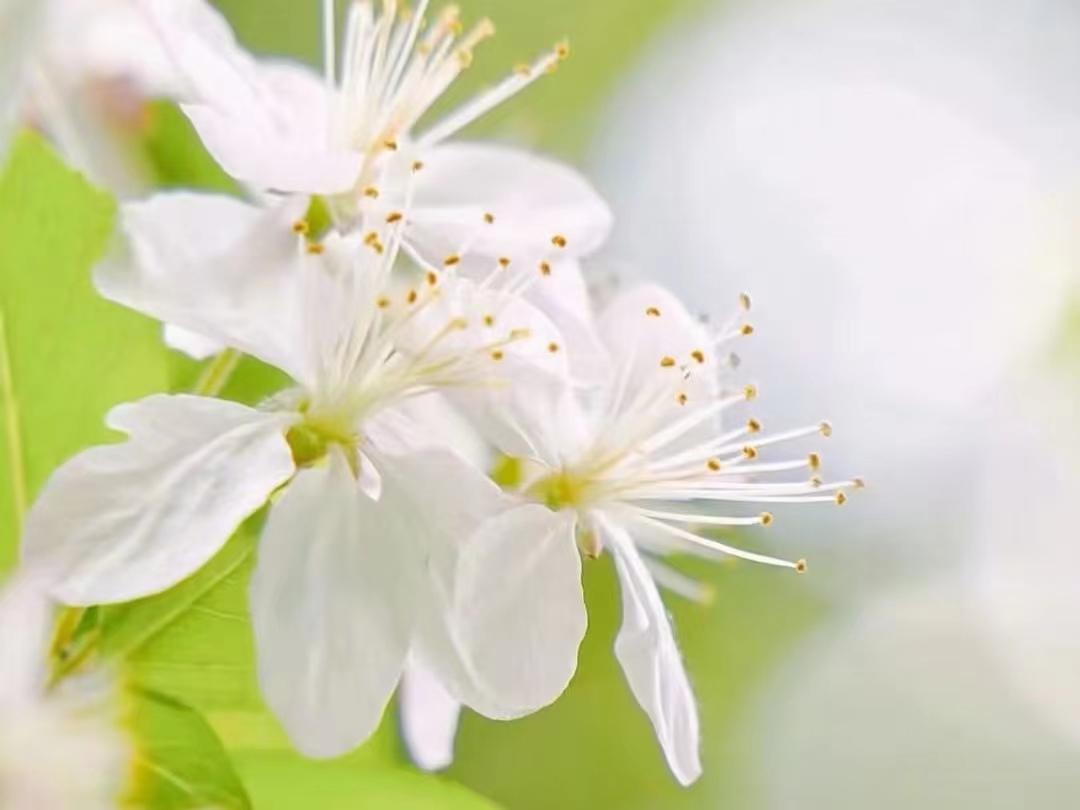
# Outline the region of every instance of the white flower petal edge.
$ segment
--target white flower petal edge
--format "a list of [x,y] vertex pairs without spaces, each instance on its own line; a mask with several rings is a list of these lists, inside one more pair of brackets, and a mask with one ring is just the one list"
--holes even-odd
[[131,770],[132,746],[122,728],[116,692],[107,679],[91,674],[69,679],[52,690],[46,689],[49,639],[52,628],[53,606],[44,589],[44,570],[24,567],[0,588],[0,790],[0,802],[6,808],[81,808],[103,810],[116,807]]
[[623,621],[615,643],[616,654],[635,698],[649,716],[672,772],[683,785],[692,784],[702,773],[699,751],[699,724],[695,700],[673,635],[672,628],[657,588],[629,534],[621,527],[602,516],[593,516],[598,529],[614,556],[622,593]]
[[330,99],[317,75],[300,65],[259,64],[237,42],[225,19],[204,0],[148,0],[146,4],[166,50],[187,84],[182,110],[189,117],[207,148],[222,167],[235,178],[259,189],[316,194],[344,193],[354,185],[363,167],[362,157],[348,149],[333,149],[329,139]]
[[565,689],[576,670],[578,650],[588,626],[581,580],[581,560],[574,538],[574,513],[556,513],[542,506],[527,503],[489,519],[460,549],[453,577],[454,597],[449,607],[449,624],[462,659],[485,694],[496,697],[503,706],[483,705],[484,714],[500,719],[511,719],[552,703]]
[[[278,367],[300,381],[309,381],[313,373],[299,348],[299,337],[298,248],[292,225],[302,217],[308,206],[308,198],[294,197],[277,201],[266,209],[225,196],[172,191],[121,206],[122,239],[112,256],[95,269],[94,280],[100,293],[111,300],[195,334],[211,344],[232,346]],[[198,349],[188,339],[182,345]]]
[[160,592],[195,572],[220,549],[240,523],[264,503],[270,494],[293,475],[294,463],[284,436],[293,416],[265,413],[235,403],[199,397],[158,395],[112,409],[106,420],[111,428],[130,434],[127,442],[93,448],[77,455],[53,473],[27,517],[24,538],[24,555],[29,564],[54,566],[58,572],[51,595],[69,605],[88,605],[125,601]]
[[313,757],[333,757],[347,752],[374,733],[401,674],[410,643],[415,617],[419,566],[412,539],[397,531],[396,503],[375,502],[361,491],[341,453],[334,451],[324,465],[302,470],[271,510],[260,544],[250,591],[250,601],[257,648],[259,681],[265,696],[299,750]]
[[[550,257],[579,258],[595,252],[608,238],[614,219],[605,201],[579,172],[564,164],[518,149],[494,144],[458,143],[437,146],[423,153],[425,169],[416,176],[414,204],[410,213],[410,241],[433,262],[441,262],[446,255],[460,251],[462,239],[468,239],[470,254],[534,262]],[[485,223],[485,214],[490,214],[493,221]]]
[[453,761],[454,743],[462,705],[450,695],[436,676],[422,664],[412,662],[406,668],[399,692],[399,711],[401,732],[411,758],[416,765],[424,770],[435,771],[448,767]]
[[9,138],[17,120],[25,86],[26,62],[33,53],[43,26],[46,10],[49,4],[48,0],[0,0],[0,166],[4,165]]
[[41,574],[22,573],[0,587],[0,650],[4,651],[0,658],[0,705],[18,703],[35,695],[45,686],[47,671],[47,646],[52,616],[52,606],[42,585]]

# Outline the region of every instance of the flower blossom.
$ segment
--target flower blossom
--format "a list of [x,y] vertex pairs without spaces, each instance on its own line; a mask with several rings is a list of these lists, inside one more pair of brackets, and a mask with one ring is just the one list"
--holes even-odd
[[[462,591],[457,575],[463,544],[486,517],[507,507],[507,497],[487,477],[453,454],[409,408],[435,395],[456,403],[519,453],[523,426],[539,420],[536,390],[566,384],[566,359],[550,321],[518,297],[447,273],[408,272],[400,267],[402,223],[380,221],[346,236],[333,231],[315,242],[304,219],[308,198],[285,198],[264,209],[231,198],[176,193],[123,207],[123,224],[130,255],[99,267],[96,284],[109,298],[252,355],[287,372],[297,384],[256,408],[203,396],[157,395],[112,409],[107,423],[128,435],[127,442],[85,450],[51,476],[25,522],[26,558],[49,558],[63,570],[51,590],[65,604],[82,605],[129,600],[164,590],[197,570],[219,550],[241,522],[271,499],[249,592],[262,690],[298,748],[313,757],[342,754],[374,732],[409,655],[432,671],[455,699],[497,719],[519,716],[555,700],[570,679],[585,626],[578,553],[572,547],[508,538],[488,577]],[[475,607],[452,625],[450,601]],[[470,641],[485,634],[498,640],[488,649]]]
[[[727,544],[700,530],[768,526],[775,520],[769,511],[746,512],[749,507],[793,503],[845,503],[848,490],[862,487],[860,479],[827,483],[817,475],[822,460],[817,452],[776,460],[764,459],[769,449],[804,437],[830,435],[827,422],[768,435],[756,419],[731,426],[723,416],[758,394],[753,385],[726,390],[719,373],[730,361],[722,346],[753,329],[739,318],[713,332],[691,317],[676,298],[659,287],[647,285],[620,294],[601,316],[600,328],[616,368],[611,386],[594,400],[564,402],[548,424],[551,429],[533,443],[539,453],[520,461],[519,503],[484,522],[470,542],[460,568],[461,587],[469,589],[470,575],[478,580],[507,537],[529,536],[537,544],[563,542],[593,559],[606,550],[613,555],[622,593],[622,624],[614,648],[634,696],[650,718],[671,770],[684,785],[700,776],[699,727],[696,704],[657,585],[691,598],[702,598],[705,589],[664,563],[663,557],[677,552],[712,559],[731,557],[805,572],[806,561],[787,561]],[[445,765],[456,720],[449,697],[419,682],[407,699],[425,702],[428,719],[405,705],[405,731],[420,764]],[[803,480],[784,480],[784,473],[805,473]]]
[[578,262],[602,245],[612,226],[611,212],[589,183],[570,167],[516,148],[490,143],[451,142],[451,138],[479,117],[554,70],[570,51],[562,43],[419,133],[420,121],[471,62],[474,48],[495,31],[488,19],[464,31],[457,8],[451,5],[427,20],[428,0],[413,10],[393,0],[351,2],[339,53],[332,1],[324,3],[324,76],[301,64],[255,58],[241,47],[223,17],[203,0],[143,0],[165,49],[183,80],[182,107],[215,160],[233,177],[258,192],[293,192],[324,197],[335,224],[342,230],[408,211],[402,232],[403,250],[433,270],[454,266],[465,275],[483,274],[496,263],[545,278],[525,292],[579,348],[572,360],[580,377],[596,377],[603,363]]
[[121,729],[121,709],[117,695],[109,683],[96,675],[83,675],[50,685],[48,675],[48,645],[53,616],[52,604],[42,589],[38,572],[20,571],[0,589],[0,743],[0,806],[7,808],[31,808],[49,810],[77,807],[89,810],[116,808],[130,776],[133,743]]

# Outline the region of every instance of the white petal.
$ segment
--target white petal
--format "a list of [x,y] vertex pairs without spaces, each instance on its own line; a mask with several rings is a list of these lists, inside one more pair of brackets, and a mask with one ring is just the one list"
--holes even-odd
[[701,774],[699,747],[699,725],[696,704],[660,595],[631,539],[624,529],[613,522],[597,516],[596,523],[615,559],[622,592],[623,620],[615,645],[615,650],[635,698],[649,716],[669,765],[677,779],[684,785],[694,782]]
[[507,719],[537,710],[553,702],[564,691],[576,669],[578,649],[586,631],[587,619],[581,583],[581,562],[575,539],[574,513],[557,513],[536,504],[518,506],[489,520],[459,548],[453,578],[454,596],[447,619],[458,649],[486,700],[474,708],[492,717]]
[[[711,378],[715,376],[715,363],[710,336],[706,326],[692,315],[675,295],[656,284],[640,284],[621,292],[602,312],[599,319],[600,332],[616,365],[628,373],[633,384],[646,383],[655,376],[660,358],[669,356],[693,371],[696,377]],[[697,351],[702,352],[706,362],[698,363],[691,355]]]
[[227,348],[224,344],[178,326],[166,324],[163,331],[163,338],[166,345],[185,354],[196,360],[205,360]]
[[[414,206],[410,212],[410,239],[435,262],[469,244],[469,252],[495,257],[505,256],[532,261],[557,255],[568,259],[593,253],[607,238],[613,221],[608,206],[584,178],[569,166],[520,150],[494,144],[460,143],[435,147],[424,154],[424,169],[416,175]],[[566,238],[566,248],[557,248],[552,241],[557,235]],[[485,212],[494,215],[493,224],[484,223]]]
[[16,124],[20,111],[25,83],[27,62],[37,46],[47,3],[42,0],[0,0],[0,166],[4,163],[9,137]]
[[264,695],[298,749],[309,756],[330,757],[345,753],[367,739],[378,726],[401,673],[409,645],[418,590],[416,584],[417,561],[395,527],[399,518],[394,500],[386,497],[374,502],[361,492],[342,455],[334,452],[325,465],[301,471],[272,509],[262,536],[250,592],[252,616],[257,646],[259,679]]
[[48,642],[53,616],[52,604],[38,576],[33,573],[17,573],[0,588],[0,650],[4,651],[0,658],[0,706],[32,700],[40,695],[46,684],[48,656]]
[[129,245],[95,270],[96,287],[106,297],[219,344],[232,346],[278,367],[303,383],[311,380],[308,352],[299,337],[304,331],[298,323],[302,315],[295,289],[299,279],[297,238],[291,227],[306,212],[306,198],[288,198],[265,210],[230,197],[184,192],[160,194],[144,201],[122,206],[122,228]]
[[342,193],[354,185],[362,167],[361,157],[349,150],[332,148],[328,132],[330,106],[322,81],[306,67],[273,62],[259,63],[237,43],[225,20],[202,0],[151,0],[152,14],[167,51],[186,83],[185,102],[182,106],[209,151],[230,175],[259,189],[318,194]]
[[611,377],[611,359],[600,336],[588,288],[579,263],[570,259],[552,263],[550,275],[542,276],[527,292],[527,299],[548,316],[564,339],[574,383],[580,386],[600,385]]
[[[356,153],[342,149],[333,149],[309,138],[303,133],[279,133],[274,131],[276,125],[262,116],[254,122],[249,118],[206,105],[186,104],[183,109],[202,139],[204,145],[226,172],[236,179],[259,189],[310,194],[334,194],[346,192],[354,186],[362,168],[362,158]],[[303,109],[285,113],[298,119],[303,115]]]
[[29,564],[60,565],[64,569],[52,592],[61,602],[84,605],[124,601],[163,591],[196,571],[216,553],[242,521],[262,505],[273,490],[291,477],[294,468],[290,450],[284,438],[290,416],[260,412],[239,404],[199,397],[158,395],[115,408],[108,416],[109,426],[129,434],[128,442],[89,449],[69,460],[51,476],[27,517],[23,549]]
[[450,695],[435,676],[426,667],[412,662],[405,671],[399,695],[401,732],[412,760],[423,770],[434,771],[448,767],[453,762],[454,742],[462,705]]

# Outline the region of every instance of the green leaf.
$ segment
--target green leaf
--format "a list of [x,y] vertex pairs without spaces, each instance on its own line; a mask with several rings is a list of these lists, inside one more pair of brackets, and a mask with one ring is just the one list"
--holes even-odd
[[261,810],[354,810],[358,808],[408,808],[412,810],[496,810],[498,805],[446,779],[400,768],[381,766],[360,767],[346,763],[309,760],[284,752],[243,752],[235,756],[235,762],[256,806]]
[[136,696],[133,712],[135,730],[138,741],[135,762],[135,800],[138,806],[164,810],[185,810],[199,808],[219,808],[223,810],[246,810],[252,806],[245,790],[222,744],[205,720],[194,710],[166,696],[149,692],[142,692]]
[[213,159],[206,151],[190,123],[174,103],[159,101],[148,105],[149,126],[142,144],[159,186],[193,188],[216,192],[233,194],[238,192],[238,185]]
[[198,572],[166,592],[126,604],[103,607],[100,652],[107,659],[125,659],[131,676],[140,688],[167,693],[203,712],[262,709],[255,680],[252,635],[246,607],[246,583],[250,570],[258,520],[245,524],[216,557]]
[[75,452],[110,438],[102,417],[111,406],[166,388],[168,377],[158,324],[101,298],[92,288],[90,270],[107,246],[113,227],[116,206],[109,196],[91,187],[80,175],[68,169],[39,137],[27,134],[19,138],[0,180],[0,573],[14,564],[23,511],[52,470]]

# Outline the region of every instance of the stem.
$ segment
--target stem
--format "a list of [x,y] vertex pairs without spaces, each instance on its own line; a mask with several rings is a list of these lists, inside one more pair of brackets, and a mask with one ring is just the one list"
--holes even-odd
[[207,365],[195,386],[192,393],[200,396],[213,397],[219,395],[228,382],[236,368],[242,356],[240,352],[230,348],[222,351]]
[[15,534],[20,536],[22,522],[28,503],[27,490],[18,406],[16,399],[3,310],[0,308],[0,403],[3,407],[4,415],[4,428],[8,453],[8,462],[11,473],[15,526]]

